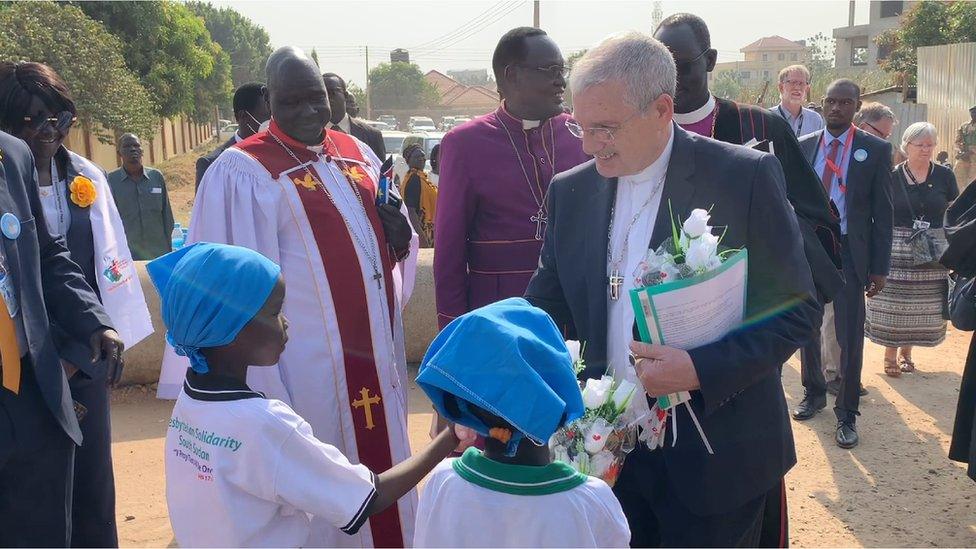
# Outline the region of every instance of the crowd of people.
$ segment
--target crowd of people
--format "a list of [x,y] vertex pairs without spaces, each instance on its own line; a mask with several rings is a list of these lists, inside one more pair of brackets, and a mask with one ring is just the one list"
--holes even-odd
[[[904,128],[897,152],[888,141],[899,121],[884,104],[862,104],[860,86],[847,78],[831,82],[817,110],[810,108],[810,70],[798,64],[779,72],[780,103],[770,109],[716,98],[707,85],[717,59],[705,21],[691,13],[668,16],[651,35],[634,32],[614,36],[587,50],[570,71],[558,46],[541,28],[517,27],[501,37],[491,61],[502,103],[496,110],[451,130],[430,156],[413,144],[401,152],[409,170],[394,182],[381,134],[355,118],[357,109],[341,75],[325,73],[300,49],[282,46],[267,60],[267,82],[240,85],[232,99],[238,133],[198,161],[188,245],[171,252],[173,215],[163,174],[144,164],[140,137],[126,133],[117,140],[122,166],[109,174],[63,145],[78,116],[67,82],[40,62],[0,63],[0,233],[0,409],[10,422],[0,422],[0,546],[117,546],[108,391],[122,376],[122,352],[153,332],[134,261],[146,260],[167,330],[159,396],[176,399],[165,442],[166,495],[173,531],[180,546],[784,546],[789,542],[785,475],[797,461],[790,420],[813,419],[833,393],[838,447],[857,447],[865,337],[885,348],[882,371],[894,378],[917,370],[911,349],[943,342],[950,316],[962,329],[973,316],[975,184],[961,194],[954,174],[968,173],[976,146],[976,106],[956,139],[956,173],[935,157],[938,131],[923,121]],[[748,249],[745,321],[717,341],[688,350],[634,340],[635,310],[619,293],[636,289],[644,256],[671,236],[671,223],[697,208],[708,209],[714,225],[724,227],[723,246]],[[613,487],[552,459],[547,442],[556,430],[584,414],[578,381],[609,373],[654,397],[689,391],[687,408],[675,408],[670,442],[659,448],[637,443]],[[417,382],[435,408],[430,445],[412,454],[407,435],[408,380],[402,311],[413,290],[418,247],[432,245],[438,333],[420,366]],[[976,338],[967,359],[950,457],[976,466]],[[804,397],[790,414],[782,385],[782,365],[799,349]],[[575,372],[565,340],[583,341],[581,371]],[[705,442],[677,433],[708,432]],[[572,93],[572,112],[563,107],[567,86]],[[415,486],[433,470],[422,495]]]

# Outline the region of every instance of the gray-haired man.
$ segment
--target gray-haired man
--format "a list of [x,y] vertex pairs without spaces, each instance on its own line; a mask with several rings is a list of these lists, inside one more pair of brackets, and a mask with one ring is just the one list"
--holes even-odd
[[[808,342],[821,316],[795,215],[786,199],[782,168],[774,156],[692,134],[673,124],[676,67],[668,50],[654,38],[635,32],[605,40],[576,63],[570,82],[574,98],[573,120],[566,123],[594,159],[555,177],[548,198],[550,217],[539,265],[526,292],[526,299],[547,311],[571,338],[585,340],[586,377],[600,376],[612,362],[615,375],[641,383],[649,396],[691,390],[691,404],[715,453],[710,456],[701,439],[692,433],[652,451],[641,443],[628,459],[615,487],[632,531],[631,546],[757,546],[768,492],[778,485],[795,462],[792,434],[780,377],[782,365],[795,350]],[[626,297],[615,300],[607,282],[610,271],[633,273],[649,248],[659,247],[671,230],[669,211],[682,220],[695,208],[711,208],[712,222],[727,228],[723,244],[748,248],[747,317],[759,319],[713,343],[688,350],[632,342],[634,312]],[[697,432],[688,412],[677,411],[672,418],[679,432]],[[619,294],[625,297],[634,284],[634,277],[627,275]],[[637,358],[634,368],[627,367],[631,351]]]

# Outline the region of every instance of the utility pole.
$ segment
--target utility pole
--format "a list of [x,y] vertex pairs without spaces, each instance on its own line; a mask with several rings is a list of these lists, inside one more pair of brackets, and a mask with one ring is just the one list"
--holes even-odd
[[656,30],[662,21],[663,17],[662,8],[662,2],[658,1],[653,2],[652,21],[652,32],[656,31]]
[[370,95],[369,76],[369,63],[368,44],[365,47],[365,63],[366,77],[365,86],[366,106],[365,104],[366,118],[368,120],[372,120],[371,105]]
[[536,28],[540,28],[540,0],[534,0],[533,5],[533,26]]

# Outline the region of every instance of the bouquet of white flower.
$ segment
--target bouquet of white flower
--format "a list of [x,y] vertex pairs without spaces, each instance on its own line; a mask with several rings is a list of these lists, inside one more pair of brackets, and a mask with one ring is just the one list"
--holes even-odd
[[[615,382],[613,376],[608,374],[599,379],[590,379],[581,385],[582,397],[586,410],[584,416],[560,428],[552,437],[549,444],[553,459],[569,464],[582,473],[602,479],[611,486],[615,483],[627,454],[633,449],[636,442],[636,421],[631,419],[630,405],[635,395],[643,394],[636,385],[626,380]],[[574,368],[578,374],[585,366],[579,342],[569,341],[567,345],[574,360]]]

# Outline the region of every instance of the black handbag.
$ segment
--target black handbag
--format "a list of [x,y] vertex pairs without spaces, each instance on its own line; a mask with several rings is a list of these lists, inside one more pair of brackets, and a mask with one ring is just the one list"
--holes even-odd
[[976,278],[968,278],[961,276],[957,276],[949,296],[949,316],[951,321],[955,328],[964,331],[972,331],[976,330]]
[[[944,229],[940,228],[931,228],[927,227],[913,227],[913,231],[904,241],[910,246],[912,253],[912,267],[932,267],[941,266],[939,260],[948,247]],[[912,220],[916,219],[915,213],[908,195],[906,183],[901,186]],[[901,169],[905,171],[907,179],[907,166],[903,165]]]

